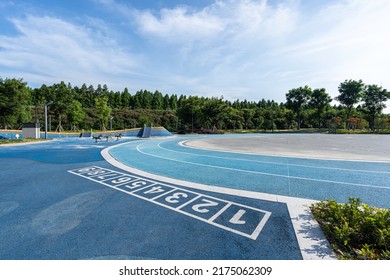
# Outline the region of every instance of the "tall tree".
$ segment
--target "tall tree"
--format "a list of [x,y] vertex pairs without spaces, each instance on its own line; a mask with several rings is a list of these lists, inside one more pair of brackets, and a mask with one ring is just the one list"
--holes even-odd
[[51,99],[47,99],[46,102],[51,101],[54,103],[50,106],[51,110],[55,112],[55,114],[58,118],[58,125],[56,129],[56,131],[60,131],[60,133],[63,129],[62,124],[62,118],[67,112],[67,108],[68,106],[74,98],[74,95],[72,91],[72,88],[66,85],[64,81],[62,81],[58,84],[54,84],[54,85],[50,87]]
[[101,130],[105,130],[108,124],[111,112],[112,109],[108,107],[108,97],[106,96],[95,97],[95,102],[96,106],[97,114],[99,121],[100,122]]
[[170,96],[170,108],[174,111],[176,111],[178,106],[178,99],[176,94],[174,94]]
[[121,102],[122,108],[130,108],[131,104],[131,95],[126,87],[121,95]]
[[154,94],[153,95],[152,99],[151,108],[155,110],[162,110],[163,108],[164,101],[163,96],[160,92],[156,90]]
[[145,109],[151,109],[153,97],[153,94],[150,92],[146,90],[145,90],[141,92],[142,108]]
[[380,86],[376,85],[366,85],[364,91],[362,101],[364,102],[362,106],[365,111],[366,111],[369,124],[371,130],[375,130],[375,122],[378,115],[381,114],[383,109],[386,108],[386,102],[390,97],[390,92]]
[[83,122],[85,117],[85,112],[82,107],[82,104],[78,101],[75,99],[71,101],[71,102],[68,106],[67,110],[67,114],[68,122],[72,125],[72,129],[74,128],[73,126],[80,128],[80,124],[81,126]]
[[8,127],[15,128],[22,123],[31,119],[31,116],[27,107],[30,101],[30,88],[27,87],[27,83],[20,79],[4,79],[0,78],[0,121],[2,126],[7,129]]
[[253,127],[253,118],[255,114],[255,110],[253,109],[242,109],[241,111],[243,112],[242,117],[243,115],[244,122],[243,122],[245,130],[246,129],[252,129]]
[[362,97],[364,88],[364,84],[362,80],[357,81],[353,80],[349,79],[351,80],[346,80],[342,83],[339,85],[338,90],[340,94],[336,97],[336,101],[337,99],[341,104],[345,106],[347,110],[347,113],[346,118],[349,119],[350,117],[351,112],[355,104],[359,103]]
[[226,111],[226,119],[224,120],[226,128],[229,129],[242,129],[244,120],[243,117],[242,111],[231,106],[229,106]]
[[[121,108],[122,106],[122,98],[121,93],[117,91],[113,94],[114,96],[114,102],[112,108]],[[109,92],[112,93],[112,91]]]
[[101,85],[102,84],[98,84],[98,85],[95,91],[95,96],[99,97],[103,95],[103,89]]
[[201,112],[202,102],[200,98],[196,96],[190,96],[188,99],[183,97],[180,102],[181,106],[179,106],[177,110],[177,114],[182,121],[182,125],[185,130],[188,130],[193,131],[200,126],[197,124],[201,125],[202,124],[201,117]]
[[221,98],[217,98],[213,97],[205,100],[201,110],[202,114],[201,118],[202,122],[202,123],[206,124],[207,127],[212,129],[213,130],[218,129],[222,129],[224,128],[224,124],[223,120],[226,119],[226,116],[228,112],[226,103],[224,102],[222,96]]
[[330,105],[330,103],[332,99],[328,93],[327,94],[325,88],[320,88],[322,89],[314,89],[311,96],[309,103],[310,107],[316,110],[316,116],[318,127],[319,128],[321,128],[324,114],[326,110]]
[[302,114],[302,112],[304,108],[307,104],[309,100],[312,93],[312,89],[306,85],[306,86],[293,89],[289,90],[289,91],[286,95],[287,104],[286,105],[287,107],[295,112],[297,116],[298,130],[301,128]]
[[170,98],[168,94],[165,94],[163,98],[163,108],[164,110],[168,110],[172,109],[170,107]]
[[89,109],[90,108],[95,106],[95,90],[93,85],[90,85],[87,90],[86,95],[87,93],[87,98],[86,98]]

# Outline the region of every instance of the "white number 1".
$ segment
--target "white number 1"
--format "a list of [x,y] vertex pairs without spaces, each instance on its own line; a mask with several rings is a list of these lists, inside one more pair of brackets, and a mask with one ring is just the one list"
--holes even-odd
[[229,221],[230,223],[237,224],[245,224],[246,222],[247,221],[241,220],[240,220],[242,217],[246,212],[246,211],[242,209],[238,211]]

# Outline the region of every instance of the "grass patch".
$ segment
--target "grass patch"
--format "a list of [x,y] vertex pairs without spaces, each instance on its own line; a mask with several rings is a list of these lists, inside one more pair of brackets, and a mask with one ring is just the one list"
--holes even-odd
[[350,129],[337,129],[336,131],[334,130],[329,130],[329,133],[332,134],[390,134],[390,130],[377,130],[375,131],[362,129],[358,129],[354,130]]
[[256,129],[246,129],[226,130],[221,130],[225,133],[237,134],[256,133],[266,134],[277,133],[283,134],[290,133],[294,134],[303,133],[303,134],[308,133],[328,133],[329,130],[327,129],[307,128],[303,128],[299,130],[287,129],[276,129],[272,130]]
[[323,201],[313,204],[310,208],[315,218],[318,222],[339,259],[358,260],[390,260],[390,209],[382,209],[369,206],[363,203],[358,198],[350,198],[348,203],[338,203],[333,200]]
[[51,140],[52,139],[41,139],[28,138],[24,139],[6,139],[0,140],[0,145],[13,144],[22,143],[39,142]]

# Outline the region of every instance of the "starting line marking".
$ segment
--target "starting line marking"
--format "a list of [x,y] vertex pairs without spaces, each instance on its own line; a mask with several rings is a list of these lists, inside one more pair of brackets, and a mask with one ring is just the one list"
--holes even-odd
[[251,239],[256,240],[271,214],[271,212],[225,200],[195,192],[180,188],[179,187],[142,178],[137,176],[116,171],[96,166],[91,166],[78,169],[70,170],[68,172],[133,196],[172,210],[231,232]]

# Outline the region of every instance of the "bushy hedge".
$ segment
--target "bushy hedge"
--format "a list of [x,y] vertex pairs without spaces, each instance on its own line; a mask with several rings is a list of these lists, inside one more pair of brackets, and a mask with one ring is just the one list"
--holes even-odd
[[355,259],[374,260],[383,259],[390,260],[390,209],[381,209],[369,206],[361,202],[361,200],[356,198],[350,198],[348,203],[338,203],[333,200],[322,201],[314,204],[310,207],[314,216],[319,223],[335,252],[340,259]]

